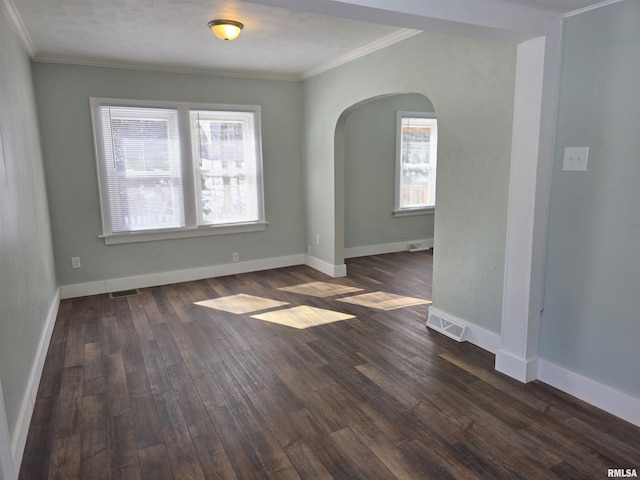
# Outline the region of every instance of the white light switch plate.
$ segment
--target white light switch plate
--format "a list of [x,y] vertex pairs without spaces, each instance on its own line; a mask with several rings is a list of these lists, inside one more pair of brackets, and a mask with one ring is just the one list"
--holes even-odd
[[589,149],[588,147],[567,147],[564,152],[563,169],[565,171],[587,171],[587,165]]

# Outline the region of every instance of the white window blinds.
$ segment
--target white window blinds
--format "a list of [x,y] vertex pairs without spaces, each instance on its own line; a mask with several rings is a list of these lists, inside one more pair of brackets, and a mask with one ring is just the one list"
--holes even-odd
[[109,214],[112,233],[157,229],[179,228],[184,226],[183,193],[177,111],[157,108],[136,108],[113,106],[101,106],[100,110],[102,129],[102,147],[104,151]]
[[104,239],[107,244],[214,234],[264,230],[264,216],[259,106],[227,105],[92,98],[91,106],[95,140]]

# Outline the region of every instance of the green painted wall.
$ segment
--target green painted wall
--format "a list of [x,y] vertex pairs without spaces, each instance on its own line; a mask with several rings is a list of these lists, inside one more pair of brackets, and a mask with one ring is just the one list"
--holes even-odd
[[[640,213],[640,137],[637,132],[640,121],[640,27],[640,2],[627,0],[567,19],[565,32],[564,61],[562,68],[556,155],[552,183],[544,310],[541,321],[540,356],[565,368],[632,395],[640,396],[640,352],[640,314],[637,306],[640,293]],[[575,173],[561,171],[564,147],[590,147],[587,172]]]
[[[496,332],[500,331],[508,190],[516,53],[515,46],[490,41],[432,33],[423,33],[307,80],[304,85],[305,111],[305,147],[307,212],[306,235],[314,256],[330,264],[342,264],[345,238],[344,152],[336,148],[336,125],[344,123],[353,106],[368,99],[394,93],[421,93],[431,100],[438,115],[439,129],[438,204],[435,219],[433,293],[434,306]],[[320,234],[320,246],[310,241]]]
[[[305,252],[302,144],[302,90],[299,82],[273,81],[121,69],[36,63],[33,68],[42,134],[43,151],[51,212],[56,270],[59,284],[65,285],[231,263],[232,252],[239,252],[241,261],[300,254]],[[269,223],[265,232],[215,236],[106,246],[98,236],[101,232],[100,214],[89,100],[91,96],[104,97],[261,105],[263,154],[266,218]],[[82,268],[73,270],[69,259],[74,256],[81,256]]]
[[27,393],[28,384],[47,317],[57,292],[55,280],[48,213],[34,97],[29,60],[2,9],[0,8],[0,220],[0,375],[9,430],[13,437],[22,404]]
[[433,112],[434,108],[430,101],[422,94],[407,94],[384,97],[367,102],[352,111],[346,119],[344,131],[345,145],[345,248],[351,248],[433,238],[434,215],[425,215],[405,217],[394,217],[392,213],[395,205],[396,159],[396,111]]

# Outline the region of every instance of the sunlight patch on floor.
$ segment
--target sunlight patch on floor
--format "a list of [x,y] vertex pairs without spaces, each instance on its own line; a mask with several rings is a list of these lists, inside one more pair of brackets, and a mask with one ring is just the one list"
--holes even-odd
[[194,304],[214,309],[221,310],[237,314],[243,314],[288,305],[289,303],[261,297],[244,294],[239,294],[230,296],[213,299],[197,302]]
[[340,321],[350,319],[355,317],[351,315],[315,307],[305,306],[299,306],[295,307],[251,316],[252,318],[291,327],[298,329],[303,329]]
[[386,310],[390,310],[418,305],[431,304],[431,301],[384,292],[374,292],[343,298],[337,299],[337,301],[348,303],[375,309]]

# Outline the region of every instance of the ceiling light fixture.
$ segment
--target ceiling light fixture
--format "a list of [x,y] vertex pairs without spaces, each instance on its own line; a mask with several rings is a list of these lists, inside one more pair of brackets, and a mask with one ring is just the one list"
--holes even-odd
[[236,21],[230,20],[213,20],[208,23],[208,27],[210,28],[214,35],[221,39],[226,40],[232,40],[236,38],[240,33],[244,26],[242,23]]

